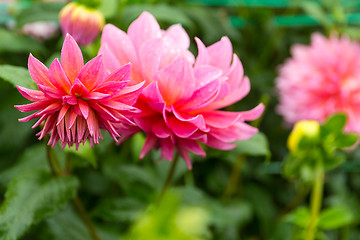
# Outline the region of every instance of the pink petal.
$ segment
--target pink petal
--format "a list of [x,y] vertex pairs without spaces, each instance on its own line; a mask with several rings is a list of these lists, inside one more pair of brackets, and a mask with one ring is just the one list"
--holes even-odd
[[43,109],[49,105],[52,101],[41,101],[37,102],[34,102],[29,104],[21,105],[15,105],[15,108],[22,112],[26,112],[38,110]]
[[252,121],[259,118],[262,114],[264,112],[265,106],[261,103],[254,108],[250,110],[246,111],[240,112],[242,118],[246,121]]
[[120,82],[125,84],[126,85],[129,81],[130,74],[131,70],[131,65],[129,64],[127,64],[123,66],[119,68],[118,68],[109,75],[104,81],[104,83],[109,81],[112,82]]
[[95,87],[103,81],[103,70],[102,57],[103,56],[99,55],[92,59],[88,62],[86,64],[81,70],[78,76],[78,78],[83,84],[87,89],[89,91],[93,90]]
[[190,171],[192,168],[192,166],[189,154],[189,151],[186,149],[180,146],[180,147],[177,148],[179,154],[184,160],[185,161],[188,168]]
[[179,24],[173,24],[175,25],[171,25],[165,32],[164,36],[165,38],[169,38],[174,42],[172,42],[174,45],[175,43],[178,48],[183,49],[185,50],[189,48],[190,44],[190,40],[188,35],[181,25]]
[[229,72],[227,76],[228,78],[227,83],[231,86],[232,86],[236,87],[240,85],[244,77],[243,76],[244,72],[242,64],[240,60],[236,54],[234,54],[233,57],[233,62],[230,68]]
[[157,141],[157,138],[152,134],[148,134],[147,136],[144,144],[140,154],[140,159],[142,159],[155,145]]
[[223,150],[230,150],[236,147],[236,145],[234,144],[227,143],[219,140],[216,138],[209,135],[207,140],[206,145],[207,145],[213,148]]
[[128,35],[134,44],[135,49],[140,49],[141,45],[148,40],[159,37],[161,37],[161,34],[160,27],[156,20],[151,14],[147,12],[143,12],[136,20],[131,23],[128,29]]
[[154,123],[151,128],[152,132],[157,136],[155,137],[162,138],[168,138],[171,134],[171,132],[164,122],[163,120],[159,120]]
[[85,85],[78,79],[76,79],[73,83],[70,90],[70,93],[73,95],[81,97],[87,96],[89,93]]
[[100,47],[99,52],[98,54],[103,56],[103,60],[104,70],[105,75],[109,75],[110,74],[121,66],[118,59],[115,57],[114,53],[110,50],[108,45],[106,44],[108,43],[102,43]]
[[45,98],[44,93],[40,91],[28,89],[20,86],[16,86],[21,95],[25,97],[27,99],[31,101],[37,101],[44,100]]
[[81,51],[76,42],[71,36],[70,34],[66,34],[66,35],[61,52],[61,63],[62,67],[64,70],[71,83],[73,83],[78,75],[81,69],[84,65],[83,58]]
[[179,138],[177,140],[178,144],[182,146],[184,148],[192,152],[197,155],[202,156],[200,157],[205,157],[206,155],[205,151],[204,151],[198,143],[198,142],[194,140],[191,140]]
[[213,111],[209,112],[204,112],[202,113],[205,120],[206,124],[212,127],[219,128],[226,128],[232,125],[237,121],[241,119],[242,113],[237,112],[217,111]]
[[62,90],[66,92],[70,92],[70,88],[71,84],[68,78],[62,68],[58,59],[56,58],[52,63],[50,66],[49,70],[49,74],[50,80],[53,85],[56,88],[60,90]]
[[126,104],[130,105],[134,105],[136,102],[143,88],[145,82],[142,82],[140,83],[132,86],[128,86],[119,91],[113,99]]
[[196,80],[197,85],[196,88],[200,88],[213,81],[217,79],[222,76],[223,72],[221,69],[206,65],[202,65],[200,66],[195,68],[194,73]]
[[161,53],[162,44],[162,40],[160,38],[156,38],[147,41],[143,44],[142,45],[139,51],[139,58],[141,66],[141,70],[143,78],[146,82],[147,83],[152,82],[154,74],[159,70]]
[[194,92],[190,99],[189,99],[183,101],[179,101],[176,105],[177,109],[179,109],[185,111],[191,111],[200,112],[202,111],[198,109],[200,109],[211,103],[217,96],[220,90],[220,81],[215,80],[211,82],[199,89]]
[[192,124],[194,125],[201,130],[206,132],[208,129],[206,125],[203,117],[201,114],[195,115],[189,114],[185,112],[178,112],[173,105],[172,107],[171,105],[171,109],[175,117],[179,120],[183,122],[187,122]]
[[208,53],[210,57],[210,65],[217,67],[221,69],[225,72],[228,69],[231,62],[233,52],[232,47],[232,45],[228,37],[222,37],[221,40],[208,47]]
[[[119,62],[120,66],[126,64],[130,62],[133,64],[137,64],[138,59],[137,58],[136,52],[132,41],[127,34],[115,26],[110,24],[106,24],[103,31],[101,38],[101,45],[106,44],[109,52],[113,53],[118,62]],[[104,53],[103,50],[100,50],[99,54]]]
[[58,118],[56,125],[59,125],[60,123],[63,119],[65,115],[70,107],[70,105],[66,104],[67,105],[63,105],[59,113]]
[[79,98],[78,100],[78,104],[81,112],[84,118],[87,119],[88,119],[89,115],[89,110],[90,112],[89,106],[85,101]]
[[183,138],[187,138],[189,137],[199,129],[194,125],[194,124],[186,122],[183,122],[179,120],[172,116],[171,116],[166,119],[167,124],[172,131],[179,137]]
[[132,106],[130,106],[126,104],[120,102],[112,101],[103,101],[105,102],[100,101],[101,104],[107,107],[109,107],[118,111],[127,111],[136,112],[140,112],[140,110]]
[[161,155],[161,157],[167,159],[169,161],[171,161],[173,157],[174,149],[174,145],[171,140],[170,138],[162,138],[164,139],[160,139]]
[[52,86],[52,87],[47,86],[38,84],[38,86],[39,90],[43,92],[45,95],[45,96],[56,99],[62,99],[64,92],[61,90],[57,89]]
[[39,84],[50,87],[54,87],[52,83],[50,82],[49,75],[47,67],[38,60],[32,56],[32,54],[29,55],[28,64],[28,68],[32,79],[38,84]]
[[195,79],[192,68],[190,64],[186,59],[182,57],[178,57],[177,59],[173,61],[170,65],[162,69],[157,73],[156,78],[158,83],[159,89],[163,98],[167,105],[171,105],[180,100],[187,99],[192,95],[195,89]]
[[195,38],[196,44],[197,42],[198,52],[198,56],[196,58],[195,64],[195,68],[196,68],[202,65],[208,65],[210,60],[210,55],[209,57],[208,51],[206,47],[199,38]]
[[143,89],[142,94],[146,99],[151,101],[152,102],[164,102],[164,101],[159,89],[158,84],[157,82],[153,82],[148,85],[148,86]]

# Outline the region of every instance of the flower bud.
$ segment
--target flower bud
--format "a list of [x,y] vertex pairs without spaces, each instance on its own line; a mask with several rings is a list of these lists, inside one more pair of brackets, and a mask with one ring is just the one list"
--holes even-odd
[[72,2],[68,4],[60,11],[59,16],[60,25],[64,36],[68,33],[76,40],[78,44],[82,45],[86,45],[90,44],[101,31],[105,23],[104,17],[101,12],[97,11],[96,9],[92,9],[80,4]]
[[289,136],[287,143],[288,149],[293,153],[297,151],[301,139],[304,137],[312,138],[317,137],[320,131],[320,125],[317,121],[313,120],[303,120],[296,123],[292,131]]

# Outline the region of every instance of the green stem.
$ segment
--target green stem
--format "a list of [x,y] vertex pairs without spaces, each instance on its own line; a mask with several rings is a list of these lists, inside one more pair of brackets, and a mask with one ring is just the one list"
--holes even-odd
[[[101,239],[96,232],[96,231],[87,212],[86,211],[79,197],[75,196],[73,200],[74,205],[87,228],[93,240],[101,240]],[[67,172],[63,171],[63,170],[56,156],[53,151],[53,149],[49,146],[47,146],[47,161],[53,175],[56,176],[61,176],[69,174],[70,176],[70,172],[66,171]],[[66,166],[67,170],[70,170],[70,158],[69,153],[66,153]]]
[[234,165],[230,176],[229,181],[226,187],[222,198],[224,200],[222,201],[227,201],[232,196],[236,189],[240,189],[241,188],[240,181],[240,174],[246,158],[244,155],[239,155],[237,158],[237,160]]
[[173,178],[173,176],[175,172],[176,166],[179,159],[179,154],[177,153],[174,158],[171,165],[170,169],[167,175],[166,179],[159,196],[158,200],[158,204],[160,203],[163,197],[163,196],[170,185]]
[[101,240],[101,239],[97,233],[93,224],[82,202],[78,196],[76,196],[73,200],[74,205],[76,208],[81,218],[88,229],[91,236],[93,240]]
[[310,220],[306,230],[305,240],[313,240],[315,237],[319,213],[321,208],[323,191],[324,179],[324,170],[322,165],[318,164],[315,170],[315,181],[313,187],[311,199]]

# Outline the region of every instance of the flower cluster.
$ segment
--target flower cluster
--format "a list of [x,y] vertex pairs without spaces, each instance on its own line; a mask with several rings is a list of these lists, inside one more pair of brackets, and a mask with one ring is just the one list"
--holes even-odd
[[279,75],[276,81],[277,88],[279,95],[279,101],[278,112],[283,115],[287,123],[292,124],[301,120],[316,120],[323,123],[328,117],[339,112],[347,114],[347,123],[344,130],[360,133],[360,127],[359,123],[360,117],[359,113],[360,81],[360,45],[345,36],[341,37],[333,35],[328,39],[320,34],[316,33],[311,36],[311,42],[310,46],[298,45],[293,46],[291,50],[292,56],[279,70]]
[[110,24],[106,25],[102,34],[99,55],[83,66],[82,55],[74,40],[68,35],[65,40],[61,57],[61,63],[56,59],[48,69],[31,55],[29,59],[29,70],[40,91],[18,88],[22,95],[35,103],[16,107],[22,111],[38,111],[20,121],[27,121],[34,118],[41,117],[34,127],[45,121],[44,127],[39,134],[41,138],[46,134],[51,132],[50,144],[55,145],[59,139],[63,146],[82,143],[88,139],[97,144],[100,137],[100,128],[107,130],[115,140],[122,134],[122,140],[141,130],[146,133],[146,140],[140,157],[144,157],[152,148],[161,148],[162,158],[172,161],[175,149],[191,169],[190,152],[202,156],[206,156],[201,143],[217,149],[227,150],[236,146],[232,142],[251,138],[258,130],[244,122],[256,119],[262,114],[264,107],[261,103],[251,111],[233,112],[219,110],[240,100],[247,95],[250,89],[249,79],[244,75],[242,65],[237,55],[233,53],[231,42],[227,37],[223,37],[219,42],[207,47],[197,38],[198,55],[196,59],[189,50],[190,40],[184,29],[179,25],[174,25],[163,31],[151,13],[144,12],[129,27],[127,33]]

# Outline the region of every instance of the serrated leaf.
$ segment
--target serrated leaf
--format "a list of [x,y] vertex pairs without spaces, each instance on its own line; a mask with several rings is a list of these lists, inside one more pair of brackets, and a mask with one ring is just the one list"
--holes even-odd
[[322,211],[319,217],[318,227],[324,230],[334,229],[342,227],[351,224],[355,219],[355,218],[352,212],[347,207],[343,206],[336,206],[329,208]]
[[74,197],[79,184],[77,179],[72,176],[66,176],[54,178],[47,171],[39,170],[31,170],[29,171],[23,172],[14,178],[10,183],[5,194],[5,199],[0,209],[0,230],[1,240],[15,240],[20,238],[33,224],[37,223],[46,217],[50,216],[66,205],[69,199]]
[[30,76],[29,72],[26,68],[17,66],[7,65],[0,65],[0,78],[1,78],[15,86],[19,85],[20,86],[31,89],[36,89],[36,85],[35,83]]
[[236,150],[235,148],[234,151],[237,154],[243,154],[251,156],[267,156],[270,154],[269,145],[266,137],[263,133],[259,132],[249,139],[244,141],[239,141],[235,144],[237,144]]

